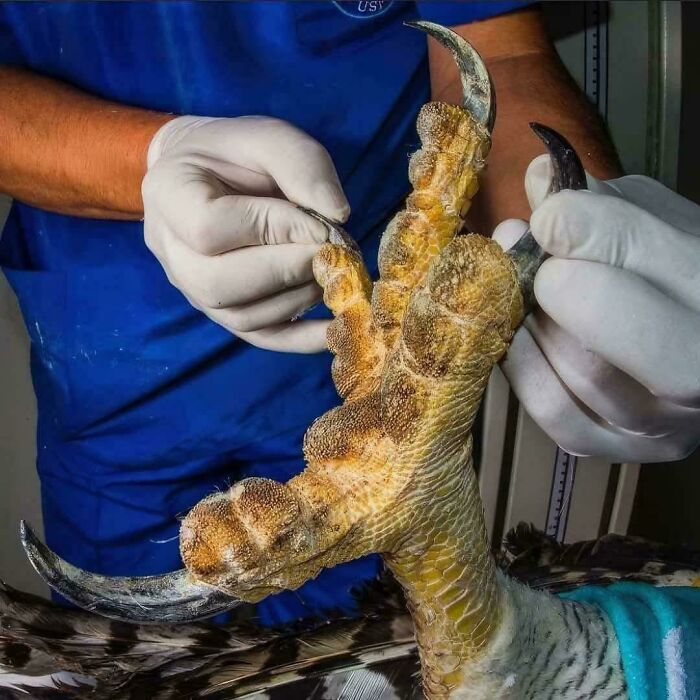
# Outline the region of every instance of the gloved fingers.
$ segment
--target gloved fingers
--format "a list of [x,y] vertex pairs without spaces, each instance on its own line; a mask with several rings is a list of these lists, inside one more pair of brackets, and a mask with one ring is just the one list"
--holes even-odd
[[693,235],[700,235],[700,206],[693,202],[679,195],[652,178],[640,175],[630,175],[604,182],[598,181],[601,193],[620,196],[667,223]]
[[[551,156],[547,154],[542,154],[531,161],[526,171],[525,178],[525,189],[529,204],[532,211],[536,210],[550,194],[550,190],[553,174]],[[587,185],[588,189],[594,192],[612,193],[612,188],[607,187],[605,183],[586,173]]]
[[237,334],[256,331],[290,321],[315,304],[322,298],[322,290],[316,283],[312,281],[298,287],[286,290],[257,301],[246,304],[216,310],[216,321]]
[[205,255],[215,255],[248,246],[273,245],[288,243],[325,243],[328,237],[327,227],[289,202],[280,199],[238,195],[229,195],[211,201],[198,211],[192,228],[184,229],[180,223],[181,236],[194,250]]
[[528,229],[528,223],[520,219],[507,219],[500,223],[493,231],[492,238],[500,245],[503,250],[508,250],[515,244]]
[[574,336],[567,332],[540,309],[526,317],[525,325],[549,364],[567,389],[594,414],[615,426],[637,434],[649,436],[663,436],[674,430],[681,421],[688,421],[692,414],[700,419],[697,410],[676,406],[654,396],[641,384],[588,349],[584,348]]
[[525,178],[525,189],[527,198],[532,211],[538,208],[548,195],[553,173],[551,162],[551,157],[547,154],[542,154],[531,161],[526,171]]
[[[232,331],[239,337],[257,347],[268,350],[309,354],[320,352],[327,349],[326,334],[330,320],[310,320],[289,321],[275,326],[249,332],[240,332]],[[219,312],[215,310],[211,317],[216,321]]]
[[200,311],[213,321],[241,339],[259,348],[273,351],[308,354],[320,352],[327,349],[326,335],[330,320],[321,319],[293,320],[286,320],[279,323],[255,330],[249,331],[242,331],[232,325],[232,319],[228,309],[215,309],[202,307],[197,301],[183,292],[184,296],[192,306]]
[[166,248],[164,264],[175,286],[184,291],[200,306],[206,308],[222,308],[247,304],[270,296],[283,290],[298,287],[313,280],[312,260],[321,245],[303,244],[282,244],[274,246],[257,246],[244,248],[216,256],[205,256],[194,252],[179,240],[172,240]]
[[227,186],[229,192],[281,199],[285,198],[277,183],[269,174],[255,171],[220,157],[211,157],[199,154],[188,154],[186,160],[180,158],[177,162],[189,166],[193,165],[206,172],[213,174]]
[[[642,175],[632,175],[606,181],[599,180],[586,172],[587,189],[594,193],[612,196],[624,199],[673,226],[695,235],[700,235],[700,206],[669,189],[656,180]],[[549,155],[544,154],[532,160],[527,170],[525,177],[525,189],[532,210],[537,209],[548,195],[553,172]]]
[[634,461],[647,462],[676,460],[686,456],[694,447],[687,441],[674,436],[655,438],[636,435],[611,426],[584,407],[566,388],[533,339],[526,327],[520,327],[501,366],[510,384],[523,407],[540,427],[559,445],[569,453],[581,456],[601,456],[617,461]]
[[221,129],[221,137],[230,141],[230,149],[239,165],[271,175],[290,202],[312,209],[335,221],[344,222],[349,216],[350,208],[341,186],[335,167],[330,156],[324,147],[309,135],[285,121],[263,117],[242,117],[237,119],[235,133],[228,129],[226,124],[214,123],[209,128]]
[[700,407],[700,325],[697,314],[668,297],[645,280],[631,272],[600,263],[551,258],[544,262],[535,279],[535,295],[543,311],[586,347],[639,382],[656,396],[682,406]]
[[700,285],[698,281],[698,262],[700,258],[700,237],[680,231],[637,206],[619,198],[583,192],[564,191],[548,198],[533,214],[530,222],[533,234],[546,251],[559,258],[585,260],[607,264],[637,273],[674,298],[700,312]]
[[148,221],[158,215],[172,231],[192,249],[205,255],[214,255],[250,245],[289,243],[323,243],[329,234],[326,226],[285,200],[277,198],[232,194],[226,185],[212,175],[191,164],[185,164],[165,159],[157,162],[145,177],[142,190]]

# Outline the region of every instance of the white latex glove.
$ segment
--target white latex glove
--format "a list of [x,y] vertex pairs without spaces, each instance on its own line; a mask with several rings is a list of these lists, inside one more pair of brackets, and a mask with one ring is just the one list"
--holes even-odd
[[[565,191],[545,198],[551,177],[548,155],[533,160],[526,175],[526,188],[533,214],[530,223],[534,237],[552,257],[543,263],[535,279],[535,294],[540,308],[528,317],[516,335],[502,367],[522,405],[545,432],[564,449],[576,455],[604,456],[616,461],[669,461],[686,457],[700,442],[700,208],[648,177],[630,176],[604,182],[588,177],[589,191]],[[525,221],[512,220],[501,223],[493,235],[507,249],[526,229]]]
[[313,278],[311,260],[328,235],[328,227],[296,208],[292,202],[317,211],[332,220],[346,221],[350,210],[328,152],[310,136],[286,122],[266,117],[206,118],[184,116],[167,122],[155,135],[148,151],[148,171],[143,182],[145,242],[164,268],[171,283],[183,293],[190,303],[216,322],[257,347],[292,352],[316,352],[325,348],[327,320],[291,320],[321,298],[321,291]]

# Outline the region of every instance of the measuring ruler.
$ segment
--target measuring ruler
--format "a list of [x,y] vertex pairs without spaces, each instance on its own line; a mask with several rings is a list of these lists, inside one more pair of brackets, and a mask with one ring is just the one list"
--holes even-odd
[[597,109],[603,120],[607,121],[608,75],[608,15],[609,9],[608,2],[590,1],[585,3],[584,38],[584,89],[588,98]]
[[557,447],[554,466],[554,471],[547,514],[546,529],[546,534],[555,538],[558,542],[563,542],[565,536],[574,484],[577,461],[577,457],[567,452],[561,448]]
[[[608,33],[607,29],[608,9],[608,2],[590,1],[584,4],[584,76],[583,85],[588,98],[596,108],[603,119],[607,121],[607,100],[608,78],[607,62],[608,54]],[[553,470],[553,475],[545,529],[547,535],[554,537],[558,542],[564,542],[576,473],[577,458],[557,446]]]

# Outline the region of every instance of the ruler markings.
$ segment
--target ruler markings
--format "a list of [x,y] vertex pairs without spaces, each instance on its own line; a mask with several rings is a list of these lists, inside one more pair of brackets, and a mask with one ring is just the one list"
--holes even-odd
[[[607,119],[607,3],[598,1],[585,2],[584,13],[584,84],[587,97],[595,105],[603,119]],[[564,541],[573,492],[577,462],[577,457],[557,446],[554,463],[552,483],[546,523],[546,533],[561,542]]]

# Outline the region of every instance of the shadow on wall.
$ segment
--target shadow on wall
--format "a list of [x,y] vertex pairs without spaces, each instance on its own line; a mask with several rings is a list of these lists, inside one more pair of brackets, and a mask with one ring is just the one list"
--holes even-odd
[[688,547],[694,549],[700,549],[700,518],[698,512],[698,498],[700,494],[700,449],[689,457],[676,463],[651,464],[643,465],[640,473],[636,498],[629,529],[630,534],[639,535],[649,539]]
[[[700,512],[698,508],[698,497],[700,493],[700,449],[686,459],[675,463],[642,465],[638,485],[637,496],[630,526],[630,533],[637,534],[653,539],[700,549]],[[687,3],[682,4],[682,102],[678,172],[678,190],[680,194],[700,204],[700,171],[697,167],[697,158],[700,151],[700,134],[697,128],[700,118],[700,92],[696,77],[700,68],[700,44],[696,39],[700,30],[700,3]]]
[[[35,466],[36,449],[35,444],[36,406],[29,370],[29,341],[15,297],[4,276],[0,275],[0,393],[0,577],[9,584],[30,592],[47,595],[47,590],[28,562],[19,543],[18,528],[20,518],[24,518],[43,531],[40,505],[39,484]],[[10,201],[0,194],[0,230],[5,222]]]

